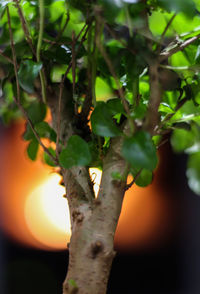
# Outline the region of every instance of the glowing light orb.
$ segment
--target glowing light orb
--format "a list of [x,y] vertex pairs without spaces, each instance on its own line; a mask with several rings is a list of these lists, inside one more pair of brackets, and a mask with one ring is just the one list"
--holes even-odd
[[63,196],[65,193],[65,188],[60,185],[59,184],[61,177],[57,174],[51,174],[42,184],[35,188],[27,198],[25,206],[25,215],[26,223],[30,231],[34,237],[38,241],[43,244],[51,248],[60,249],[64,249],[69,241],[70,235],[70,222],[69,211],[67,201]]

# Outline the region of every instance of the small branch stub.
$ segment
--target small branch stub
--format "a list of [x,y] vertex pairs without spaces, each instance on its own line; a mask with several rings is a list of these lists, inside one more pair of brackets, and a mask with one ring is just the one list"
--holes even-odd
[[103,249],[103,243],[101,241],[97,241],[94,243],[92,243],[91,248],[92,254],[92,258],[96,258],[96,257]]

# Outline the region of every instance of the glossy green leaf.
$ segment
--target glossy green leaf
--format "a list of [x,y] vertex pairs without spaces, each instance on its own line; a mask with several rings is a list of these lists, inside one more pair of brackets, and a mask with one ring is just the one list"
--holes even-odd
[[[54,167],[56,166],[54,162],[46,152],[44,152],[43,155],[44,162],[48,165]],[[56,157],[56,152],[53,148],[49,147],[51,148],[48,148],[49,152],[55,157]]]
[[44,138],[48,138],[52,141],[56,142],[56,138],[57,136],[55,131],[51,128],[47,122],[43,121],[41,122],[40,122],[35,125],[35,129],[39,135],[39,136]]
[[25,91],[29,93],[33,93],[34,91],[34,82],[40,71],[42,67],[42,63],[41,62],[39,63],[34,62],[31,60],[26,60],[21,63],[18,73],[18,76],[20,85]]
[[77,135],[72,135],[68,141],[67,145],[61,152],[59,157],[59,161],[61,165],[65,168],[69,169],[73,166],[88,166],[92,158],[91,157],[90,150],[88,145],[81,137]]
[[36,160],[37,154],[39,147],[38,141],[35,139],[33,139],[29,144],[27,148],[27,152],[28,156],[32,161]]
[[135,182],[138,186],[143,187],[145,187],[152,183],[153,177],[152,171],[146,169],[142,169],[142,170],[139,176],[136,180]]
[[133,168],[144,168],[149,170],[153,170],[156,168],[158,160],[157,159],[156,148],[153,143],[150,134],[144,131],[137,131],[139,132],[135,133],[133,137],[126,138],[123,143],[122,150],[122,155],[126,160],[129,164],[130,163]]
[[109,109],[113,116],[114,115],[115,115],[119,113],[124,114],[125,114],[124,108],[122,104],[121,99],[117,98],[115,98],[107,100],[107,105]]
[[182,152],[186,149],[192,146],[193,145],[195,140],[194,135],[193,133],[184,129],[175,129],[172,134],[171,139],[171,144],[174,150],[174,151],[178,152]]
[[46,115],[46,105],[41,102],[37,101],[35,101],[31,103],[26,109],[27,114],[30,119],[31,120],[33,124],[35,124],[39,122],[43,121]]
[[100,102],[95,108],[91,116],[91,119],[92,131],[96,134],[100,136],[111,137],[120,136],[121,134],[121,132],[112,119],[112,113],[107,105],[103,102]]
[[186,172],[188,180],[189,187],[197,194],[200,195],[200,152],[196,152],[198,153],[191,154],[188,159],[187,168],[187,172]]
[[117,2],[118,1],[108,0],[99,0],[99,4],[100,4],[103,10],[103,14],[107,21],[113,23],[115,19],[119,13],[120,12],[120,8],[119,1]]
[[195,7],[196,9],[195,4],[193,1],[193,0],[158,0],[158,4],[163,8],[164,8],[168,11],[180,12],[184,12],[186,15],[191,17],[195,15],[196,12]]

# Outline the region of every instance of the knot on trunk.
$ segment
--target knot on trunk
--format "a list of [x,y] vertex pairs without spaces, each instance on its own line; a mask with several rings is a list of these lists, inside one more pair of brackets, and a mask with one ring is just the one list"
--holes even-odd
[[73,220],[73,222],[77,221],[75,222],[80,223],[83,221],[84,217],[83,213],[82,213],[78,210],[74,210],[72,214]]
[[97,198],[95,198],[94,201],[94,205],[98,206],[101,205],[101,200],[100,200]]
[[96,258],[97,255],[101,252],[102,252],[103,248],[103,244],[102,242],[98,240],[98,241],[95,242],[91,244],[91,248],[92,258]]

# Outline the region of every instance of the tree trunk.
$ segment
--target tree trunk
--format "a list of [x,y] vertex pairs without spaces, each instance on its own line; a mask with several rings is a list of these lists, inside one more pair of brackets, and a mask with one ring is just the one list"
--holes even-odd
[[72,229],[72,234],[69,247],[69,263],[67,275],[63,285],[63,294],[105,294],[110,271],[113,259],[115,255],[113,244],[114,236],[118,220],[120,215],[125,188],[125,181],[117,181],[112,179],[112,172],[115,171],[123,173],[125,169],[125,163],[116,152],[118,148],[113,143],[110,151],[105,158],[102,175],[102,179],[97,199],[93,198],[92,201],[88,201],[80,200],[80,193],[83,193],[83,186],[81,189],[81,179],[78,177],[84,172],[84,168],[80,168],[72,171],[65,171],[64,178],[70,210]]
[[[63,285],[63,294],[105,294],[111,266],[115,253],[113,247],[114,236],[122,205],[126,182],[126,164],[124,160],[121,156],[121,152],[122,137],[111,139],[109,149],[103,159],[103,163],[102,178],[97,199],[95,198],[92,181],[90,177],[88,167],[75,166],[70,169],[66,169],[62,168],[61,171],[66,189],[66,197],[68,201],[70,214],[72,234],[69,247],[69,263],[67,275]],[[48,96],[48,101],[52,116],[54,129],[56,129],[57,122],[59,116],[62,122],[62,126],[60,136],[63,142],[67,142],[71,135],[76,134],[73,122],[74,116],[70,113],[71,109],[68,105],[72,98],[71,92],[67,93],[65,99],[62,99],[62,103],[61,112],[58,111],[58,100],[50,92]],[[114,180],[112,176],[113,172],[121,174],[122,178],[118,180]],[[124,131],[128,133],[129,127],[125,123]]]
[[108,234],[108,232],[104,232],[103,227],[100,231],[94,228],[97,224],[92,224],[92,218],[87,220],[85,220],[82,224],[78,224],[77,227],[73,233],[72,236],[69,249],[69,263],[67,276],[64,282],[63,287],[63,294],[70,294],[74,293],[85,294],[105,294],[111,266],[115,253],[113,249],[113,234]]

